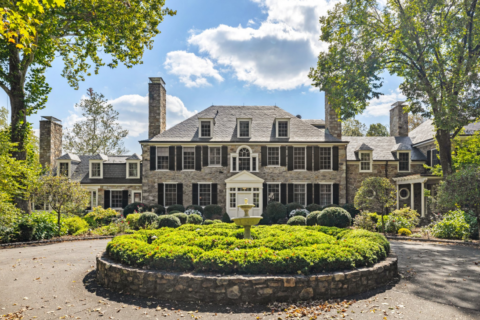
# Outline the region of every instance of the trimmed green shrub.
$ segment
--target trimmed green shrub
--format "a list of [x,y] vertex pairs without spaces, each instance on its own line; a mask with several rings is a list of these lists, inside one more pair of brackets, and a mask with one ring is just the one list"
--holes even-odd
[[148,207],[146,204],[139,202],[134,202],[130,204],[129,204],[124,208],[123,212],[123,216],[126,218],[128,215],[136,212],[137,213],[142,213],[148,211]]
[[177,217],[180,221],[182,225],[187,223],[187,220],[188,216],[184,213],[179,213],[181,212],[172,214],[170,215]]
[[323,210],[327,208],[331,208],[332,207],[336,208],[340,208],[341,206],[337,204],[328,204],[330,205],[326,205],[321,209]]
[[294,216],[290,218],[287,222],[288,225],[295,226],[305,226],[306,224],[306,219],[304,216],[298,215],[299,216]]
[[[22,242],[27,241],[35,241],[49,239],[53,237],[58,235],[57,214],[54,212],[36,211],[29,214],[22,214],[19,219],[17,224],[18,234],[18,240]],[[61,226],[60,235],[64,235],[68,232],[64,225],[64,219],[61,219]]]
[[169,214],[173,214],[180,213],[184,213],[182,212],[177,210],[173,210],[168,213]]
[[308,205],[304,208],[307,209],[309,212],[320,211],[322,210],[322,206],[318,204],[313,203]]
[[369,214],[364,212],[357,215],[353,220],[354,220],[353,224],[355,228],[371,231],[375,231],[375,227],[376,225],[373,220]]
[[225,223],[230,223],[232,222],[227,212],[225,212],[222,217],[222,220],[221,221]]
[[130,228],[134,230],[138,230],[140,228],[139,221],[141,214],[139,213],[129,214],[127,218],[126,217],[126,221]]
[[383,247],[385,254],[389,254],[390,252],[390,244],[386,238],[381,234],[380,233],[376,233],[365,230],[350,230],[350,232],[347,232],[341,235],[341,239],[348,240],[353,240],[368,239],[375,242]]
[[263,217],[262,221],[263,220],[265,219],[265,223],[276,222],[287,217],[287,210],[286,206],[281,203],[273,201],[272,201],[268,203],[268,204],[265,211],[264,211],[262,215]]
[[313,226],[318,224],[317,220],[319,215],[321,214],[321,211],[313,211],[315,212],[310,212],[306,219],[306,224],[309,226]]
[[150,226],[154,224],[157,219],[158,216],[155,213],[151,212],[145,212],[144,214],[143,212],[138,220],[138,225],[140,228],[144,228],[150,225]]
[[350,203],[346,203],[341,207],[344,209],[349,213],[352,219],[354,219],[359,213],[360,215],[360,210],[357,209],[354,205],[355,204]]
[[200,215],[194,214],[192,214],[188,216],[187,220],[187,224],[191,224],[198,225],[202,224],[203,220],[203,219]]
[[292,211],[296,209],[304,209],[304,205],[303,207],[301,204],[294,202],[290,203],[289,202],[286,206],[286,209],[288,214]]
[[342,208],[334,207],[329,207],[331,208],[324,209],[318,217],[316,222],[320,225],[334,227],[345,228],[351,225],[351,219],[350,215],[347,211]]
[[402,228],[398,230],[398,235],[407,236],[411,236],[412,234],[412,232],[408,229]]
[[210,225],[214,224],[214,221],[212,220],[207,219],[203,221],[203,225]]
[[152,212],[153,212],[158,215],[162,215],[165,214],[166,211],[164,206],[158,204],[154,204],[149,206],[148,205],[147,211]]
[[175,204],[170,206],[167,208],[167,213],[171,213],[172,211],[185,212],[185,209],[183,205],[179,204]]
[[69,235],[72,235],[79,231],[79,230],[87,228],[88,230],[89,225],[85,220],[79,217],[76,216],[64,219],[64,224],[66,228]]
[[176,228],[180,227],[182,223],[176,214],[171,214],[173,215],[163,215],[159,216],[156,218],[157,224],[157,228],[169,227],[170,228]]
[[204,211],[203,207],[199,205],[190,205],[186,207],[187,210],[192,209],[198,211],[203,215]]
[[94,227],[94,228],[110,224],[115,218],[119,217],[119,216],[118,212],[111,208],[105,209],[99,206],[94,208],[91,212],[84,216],[84,218],[90,226]]
[[212,221],[214,222],[212,223],[216,224],[223,223],[222,220],[216,219]]
[[294,209],[296,210],[292,210],[289,214],[289,217],[298,216],[302,216],[306,218],[308,216],[309,212],[308,210],[304,209]]
[[221,206],[215,205],[206,205],[203,211],[203,216],[207,219],[211,219],[215,216],[221,216],[223,211]]
[[461,210],[454,210],[456,211],[451,211],[444,215],[443,219],[435,224],[431,227],[431,231],[433,236],[438,238],[449,239],[466,239],[470,234],[470,227],[466,221],[464,212]]

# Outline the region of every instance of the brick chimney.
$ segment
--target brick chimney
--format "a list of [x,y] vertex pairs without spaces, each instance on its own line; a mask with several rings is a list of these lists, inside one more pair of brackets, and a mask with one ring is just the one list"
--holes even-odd
[[341,140],[342,138],[342,127],[337,114],[332,108],[329,102],[328,101],[328,96],[326,92],[325,94],[325,129],[333,136]]
[[149,121],[148,138],[150,139],[166,130],[166,93],[165,84],[164,80],[160,77],[150,77],[149,90]]
[[60,157],[62,152],[62,129],[61,120],[51,116],[42,116],[40,123],[39,156],[40,162],[43,168],[52,168],[52,169],[56,167],[56,159]]
[[390,110],[390,136],[408,136],[408,113],[403,113],[403,108],[405,105],[405,101],[396,101],[392,106]]

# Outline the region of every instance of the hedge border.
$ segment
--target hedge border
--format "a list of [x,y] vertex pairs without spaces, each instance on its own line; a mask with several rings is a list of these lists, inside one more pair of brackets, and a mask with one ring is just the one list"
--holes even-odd
[[0,249],[6,249],[18,247],[35,246],[45,245],[66,242],[83,241],[92,240],[111,239],[115,237],[116,236],[96,236],[94,237],[82,237],[67,239],[54,239],[44,240],[25,242],[16,242],[0,244]]

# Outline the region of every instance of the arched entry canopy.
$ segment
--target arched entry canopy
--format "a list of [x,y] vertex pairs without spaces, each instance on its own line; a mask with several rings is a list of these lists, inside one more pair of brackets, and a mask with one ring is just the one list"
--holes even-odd
[[264,180],[247,171],[243,171],[225,180],[226,184],[226,202],[227,212],[231,218],[242,217],[244,212],[237,208],[238,204],[243,203],[245,198],[248,199],[248,203],[255,204],[256,207],[251,210],[250,216],[261,216],[263,211],[263,184]]

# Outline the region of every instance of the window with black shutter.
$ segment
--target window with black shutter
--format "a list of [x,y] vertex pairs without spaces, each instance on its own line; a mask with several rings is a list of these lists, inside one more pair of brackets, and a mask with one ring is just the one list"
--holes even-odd
[[305,149],[307,149],[307,171],[311,171],[313,170],[312,155],[313,150],[312,146],[309,146]]
[[203,167],[208,167],[209,165],[209,147],[207,146],[203,146],[202,150],[203,154]]
[[196,146],[195,149],[195,170],[197,171],[201,171],[201,152],[201,146]]
[[280,166],[281,166],[285,167],[287,164],[287,157],[286,148],[285,146],[281,146],[280,149]]
[[177,161],[176,167],[176,171],[182,171],[183,169],[182,160],[183,162],[182,146],[177,146],[176,149],[176,163]]
[[335,183],[331,186],[333,186],[333,204],[335,204],[339,205],[339,184],[337,183]]
[[218,184],[216,183],[212,183],[211,188],[212,195],[211,196],[211,204],[213,205],[217,205],[218,203]]
[[288,171],[293,171],[294,165],[294,155],[293,157],[294,150],[293,146],[289,146],[288,149]]
[[285,205],[287,204],[287,184],[285,183],[281,183],[280,188],[280,202]]
[[316,146],[314,148],[314,159],[313,170],[316,171],[320,170],[320,147]]
[[267,154],[267,148],[266,146],[262,146],[261,149],[261,163],[262,167],[266,167],[267,165],[267,159],[268,161]]
[[104,193],[104,207],[105,209],[110,208],[110,190],[105,190]]
[[288,186],[288,203],[292,203],[294,200],[294,184],[289,183]]
[[313,185],[309,183],[308,185],[307,183],[307,201],[306,203],[307,205],[313,203]]
[[266,207],[268,203],[268,187],[267,183],[263,183],[263,206]]
[[129,192],[128,190],[123,190],[122,199],[122,209],[123,209],[128,205]]
[[314,200],[313,200],[315,204],[320,204],[320,184],[316,183],[315,185],[314,183]]
[[156,170],[156,148],[155,146],[151,146],[150,149],[150,171],[152,171]]
[[181,183],[177,183],[177,204],[183,205],[183,184]]
[[158,186],[158,204],[164,206],[164,185],[163,183],[159,183]]
[[227,167],[228,165],[228,150],[227,146],[222,146],[221,152],[222,162],[222,167]]
[[333,168],[331,168],[335,171],[338,171],[339,169],[339,148],[338,146],[334,146],[333,148],[332,146],[332,162]]
[[171,171],[175,171],[175,148],[174,146],[170,146],[169,149],[169,170]]
[[431,150],[428,150],[427,153],[427,160],[426,162],[427,166],[431,166],[431,157],[432,153]]
[[197,205],[199,204],[198,201],[199,197],[198,190],[198,183],[192,183],[192,203],[193,205]]

